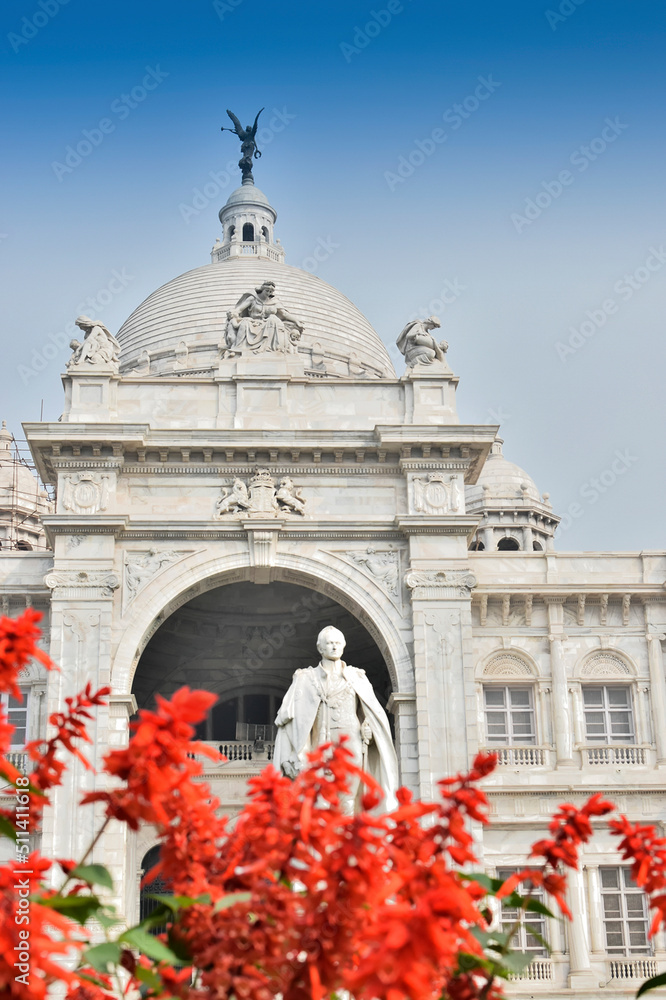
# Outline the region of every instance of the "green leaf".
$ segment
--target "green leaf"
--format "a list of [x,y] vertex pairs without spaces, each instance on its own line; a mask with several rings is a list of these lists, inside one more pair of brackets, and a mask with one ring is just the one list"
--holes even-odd
[[536,912],[544,915],[552,919],[556,919],[555,914],[550,910],[539,900],[532,898],[530,898],[526,906],[526,911]]
[[111,875],[106,867],[100,864],[90,864],[88,865],[79,865],[72,870],[70,875],[83,881],[89,884],[98,884],[113,891],[113,881]]
[[474,873],[460,872],[459,875],[463,880],[475,882],[482,886],[489,894],[494,895],[504,883],[504,880],[491,877],[482,872],[472,872]]
[[510,974],[515,975],[520,974],[534,959],[534,953],[529,953],[512,951],[503,956],[502,965]]
[[459,951],[457,957],[459,970],[462,972],[468,972],[476,968],[484,968],[487,972],[493,969],[494,963],[476,954],[463,951]]
[[86,923],[90,916],[97,913],[102,905],[100,900],[94,895],[76,895],[62,896],[58,894],[49,898],[33,897],[36,902],[60,912],[82,925]]
[[134,973],[135,978],[142,982],[152,989],[158,990],[161,985],[161,981],[160,978],[153,970],[145,968],[138,964]]
[[98,912],[96,918],[101,925],[106,929],[112,928],[112,927],[124,922],[117,917],[113,908],[107,907]]
[[176,913],[179,909],[190,907],[197,904],[210,905],[211,901],[210,894],[206,893],[197,897],[181,896],[177,896],[165,894],[146,894],[147,898],[156,900]]
[[17,833],[15,828],[11,822],[4,816],[0,816],[0,835],[4,836],[16,842],[17,840]]
[[123,933],[119,938],[119,942],[124,942],[134,947],[142,953],[156,961],[166,961],[171,963],[178,962],[178,956],[165,944],[139,927],[135,927]]
[[168,929],[167,938],[169,946],[177,957],[180,964],[183,965],[191,964],[192,957],[183,939],[177,935],[174,935],[172,929]]
[[109,965],[114,966],[120,961],[121,954],[121,950],[117,943],[109,942],[105,942],[87,949],[82,956],[83,963],[90,965],[98,971],[102,973],[107,973]]
[[495,950],[506,947],[509,942],[509,938],[508,934],[498,931],[486,932],[475,926],[471,928],[471,932],[476,939],[481,943],[484,948],[491,947]]
[[551,949],[549,944],[533,925],[526,924],[526,929],[532,937],[536,938],[547,950],[550,954]]
[[252,897],[251,892],[238,892],[229,894],[217,901],[214,907],[214,912],[218,912],[224,909],[228,908],[237,903],[250,901]]
[[85,980],[92,983],[96,986],[105,990],[108,990],[108,985],[103,981],[97,978],[86,973],[80,971],[76,971],[76,976],[81,979]]
[[636,994],[637,998],[647,992],[658,988],[662,986],[666,986],[666,973],[663,973],[648,980],[641,985]]

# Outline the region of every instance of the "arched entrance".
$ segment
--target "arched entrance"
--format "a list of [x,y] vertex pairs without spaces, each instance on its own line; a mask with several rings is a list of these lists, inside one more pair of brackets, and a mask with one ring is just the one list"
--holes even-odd
[[389,673],[379,648],[363,624],[330,596],[292,583],[278,581],[262,586],[244,581],[213,588],[182,605],[167,618],[151,638],[143,652],[134,677],[133,690],[139,707],[152,708],[156,693],[168,697],[183,684],[217,693],[219,700],[198,736],[213,741],[272,739],[275,713],[296,669],[317,663],[316,638],[322,628],[332,623],[346,635],[345,660],[365,669],[381,703],[386,706],[392,688]]

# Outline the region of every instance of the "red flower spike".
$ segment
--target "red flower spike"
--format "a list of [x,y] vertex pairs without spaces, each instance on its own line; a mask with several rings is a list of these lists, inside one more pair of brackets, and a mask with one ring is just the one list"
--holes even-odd
[[644,890],[648,896],[651,909],[655,909],[650,928],[650,936],[654,935],[662,925],[666,926],[666,838],[656,836],[656,827],[651,825],[632,824],[624,815],[609,821],[609,827],[613,835],[623,837],[619,845],[623,860],[632,860],[631,875],[634,882]]

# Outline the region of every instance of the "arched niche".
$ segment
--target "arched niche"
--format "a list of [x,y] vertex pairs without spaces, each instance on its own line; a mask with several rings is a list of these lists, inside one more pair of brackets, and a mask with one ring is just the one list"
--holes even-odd
[[586,654],[578,664],[574,675],[582,681],[599,680],[614,680],[626,682],[636,677],[636,668],[627,655],[616,650],[596,650],[591,653]]
[[[135,672],[143,651],[152,637],[171,614],[194,598],[220,586],[234,585],[251,580],[251,570],[240,556],[212,557],[204,550],[198,550],[181,561],[173,563],[150,581],[127,609],[117,636],[111,679],[115,692],[131,692]],[[361,571],[346,567],[344,573],[335,567],[303,556],[288,556],[284,564],[276,565],[272,572],[275,581],[288,582],[330,597],[361,623],[376,643],[383,657],[395,693],[412,695],[414,688],[412,659],[400,618],[396,617],[394,605],[383,591]],[[255,585],[257,594],[261,593],[263,584]]]
[[270,728],[295,670],[318,663],[316,640],[321,629],[332,624],[344,633],[347,643],[343,659],[366,672],[381,703],[386,706],[392,690],[391,679],[382,652],[364,624],[333,597],[290,582],[278,581],[258,586],[246,580],[206,590],[183,603],[163,620],[144,648],[134,676],[132,690],[139,708],[153,708],[156,693],[169,698],[180,686],[209,690],[219,698],[199,736],[214,741],[253,738],[257,728],[244,731],[243,727],[269,727],[264,737],[272,739]]
[[507,650],[498,650],[488,656],[477,671],[477,678],[482,681],[500,681],[504,680],[523,681],[535,680],[538,676],[538,670],[533,660],[521,651]]

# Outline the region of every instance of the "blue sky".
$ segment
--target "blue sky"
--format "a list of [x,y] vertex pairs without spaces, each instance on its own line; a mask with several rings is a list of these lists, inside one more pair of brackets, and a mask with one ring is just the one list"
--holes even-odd
[[[217,212],[238,179],[225,168],[238,157],[235,138],[219,133],[229,106],[246,122],[265,104],[263,153],[254,175],[279,212],[277,230],[292,265],[306,262],[321,239],[332,249],[316,272],[355,301],[391,348],[405,322],[421,311],[441,313],[451,366],[462,377],[457,399],[463,422],[501,422],[507,456],[525,468],[568,521],[559,549],[663,549],[663,323],[666,276],[663,182],[666,7],[642,0],[524,0],[459,3],[391,0],[275,4],[266,0],[86,3],[82,0],[5,0],[0,15],[0,38],[5,154],[1,167],[0,268],[3,290],[3,416],[18,435],[21,420],[58,417],[62,407],[61,373],[69,353],[64,330],[88,300],[113,331],[155,287],[206,260],[219,228]],[[87,137],[92,149],[77,162],[66,152]]]

